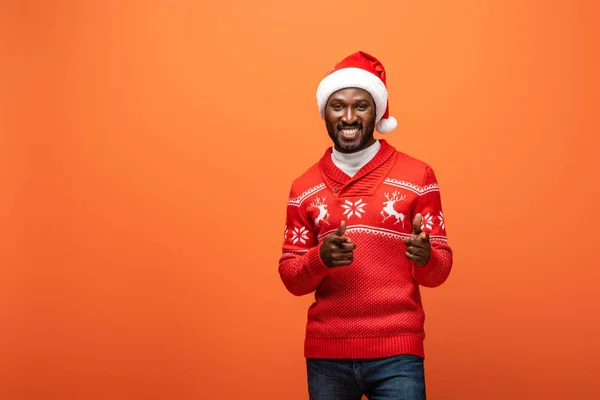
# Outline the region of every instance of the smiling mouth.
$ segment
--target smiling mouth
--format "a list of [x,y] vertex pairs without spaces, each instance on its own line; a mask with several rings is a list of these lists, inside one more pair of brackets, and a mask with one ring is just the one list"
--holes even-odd
[[345,139],[352,140],[356,138],[362,130],[358,127],[346,127],[344,128],[338,129],[339,132],[341,137]]

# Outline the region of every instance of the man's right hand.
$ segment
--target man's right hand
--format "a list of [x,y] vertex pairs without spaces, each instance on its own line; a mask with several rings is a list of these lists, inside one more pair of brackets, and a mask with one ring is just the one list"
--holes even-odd
[[343,236],[346,228],[346,222],[342,220],[340,227],[333,233],[326,237],[320,248],[320,255],[321,259],[326,266],[331,268],[350,265],[353,261],[353,251],[357,245],[351,242],[349,238]]

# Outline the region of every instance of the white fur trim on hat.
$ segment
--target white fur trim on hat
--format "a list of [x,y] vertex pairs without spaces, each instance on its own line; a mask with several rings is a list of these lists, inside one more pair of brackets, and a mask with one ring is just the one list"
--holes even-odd
[[[353,87],[357,87],[368,91],[374,99],[376,110],[376,117],[375,122],[378,123],[386,111],[388,94],[387,89],[381,79],[372,73],[360,68],[344,68],[333,72],[325,77],[320,83],[317,90],[317,101],[321,117],[325,118],[325,107],[330,96],[335,92],[341,89]],[[387,127],[387,123],[383,123],[384,127]]]

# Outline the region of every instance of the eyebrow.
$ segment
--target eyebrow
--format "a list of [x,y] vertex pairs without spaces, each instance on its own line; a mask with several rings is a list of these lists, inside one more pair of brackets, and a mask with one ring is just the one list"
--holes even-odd
[[[344,102],[345,100],[345,99],[337,97],[334,97],[329,100],[330,103],[337,102]],[[360,99],[357,99],[356,102],[359,103],[369,103],[370,105],[370,101],[368,99],[364,98]]]

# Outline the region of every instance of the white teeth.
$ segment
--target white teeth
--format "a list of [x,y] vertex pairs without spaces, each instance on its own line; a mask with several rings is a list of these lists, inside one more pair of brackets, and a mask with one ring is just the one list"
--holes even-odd
[[341,128],[340,131],[341,135],[346,138],[351,140],[355,138],[359,131],[359,129],[357,128]]

